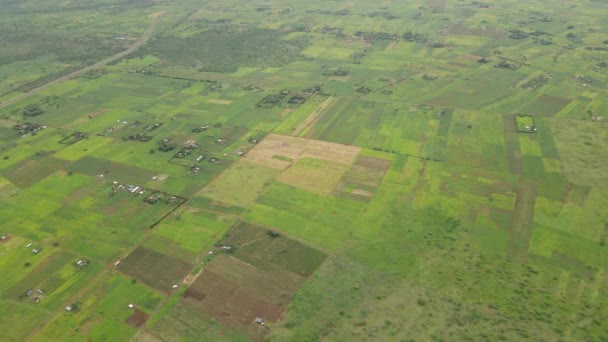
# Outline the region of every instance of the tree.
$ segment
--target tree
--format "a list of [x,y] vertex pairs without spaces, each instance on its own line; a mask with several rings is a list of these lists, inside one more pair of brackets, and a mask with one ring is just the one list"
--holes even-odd
[[36,104],[29,104],[22,112],[23,115],[32,117],[33,116],[37,116],[43,114],[44,112],[40,106]]

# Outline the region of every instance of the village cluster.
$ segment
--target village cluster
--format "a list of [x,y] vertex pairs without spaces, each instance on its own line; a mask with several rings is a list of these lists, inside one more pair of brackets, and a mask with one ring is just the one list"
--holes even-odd
[[171,195],[161,191],[146,188],[142,186],[121,183],[117,181],[113,181],[112,184],[110,196],[112,196],[120,191],[124,191],[137,196],[140,195],[145,195],[143,199],[145,203],[152,204],[158,203],[160,201],[164,201],[166,204],[177,205],[185,201],[185,199],[181,197],[175,195]]

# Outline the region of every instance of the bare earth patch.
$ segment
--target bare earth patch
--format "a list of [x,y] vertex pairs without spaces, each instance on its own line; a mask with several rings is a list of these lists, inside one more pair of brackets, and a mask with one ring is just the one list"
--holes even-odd
[[278,267],[268,270],[261,270],[232,256],[221,254],[206,266],[202,274],[191,286],[185,294],[184,303],[216,319],[227,326],[245,333],[253,340],[261,340],[266,333],[266,329],[254,322],[257,317],[273,322],[278,320],[298,288],[305,278],[299,275]]
[[[248,335],[254,341],[262,340],[273,324],[279,320],[299,288],[308,277],[312,275],[326,259],[327,255],[279,234],[269,235],[269,229],[242,222],[236,226],[222,239],[221,244],[233,247],[229,252],[216,254],[186,291],[182,304],[212,317],[224,325]],[[262,319],[264,324],[260,324],[256,319]]]
[[228,105],[229,105],[233,103],[233,101],[232,100],[224,99],[210,99],[206,102],[213,104]]
[[[255,163],[277,169],[284,170],[296,162],[299,158],[308,157],[325,160],[349,166],[360,151],[359,147],[310,139],[301,138],[276,134],[269,134],[266,138],[259,143],[254,149],[247,153],[246,159]],[[281,160],[276,158],[276,156],[284,157],[292,161]]]
[[373,193],[372,192],[360,189],[356,189],[352,190],[353,195],[354,194],[368,197],[372,197],[373,195]]
[[310,139],[274,134],[270,134],[245,156],[247,160],[256,164],[283,171],[277,178],[277,180],[290,185],[310,191],[323,194],[330,194],[338,183],[345,172],[353,162],[360,151],[359,147]]
[[308,191],[329,195],[338,183],[349,165],[331,162],[331,161],[306,157],[300,159],[297,163],[282,173],[276,180]]
[[138,309],[135,309],[132,315],[131,315],[127,318],[125,322],[130,325],[134,327],[139,327],[143,325],[147,320],[150,316],[148,314]]

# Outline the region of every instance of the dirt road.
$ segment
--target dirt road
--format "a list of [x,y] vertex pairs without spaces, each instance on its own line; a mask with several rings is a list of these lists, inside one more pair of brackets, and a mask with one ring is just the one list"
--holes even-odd
[[34,89],[0,103],[0,108],[3,108],[16,102],[20,101],[41,91],[63,82],[82,75],[86,73],[100,68],[110,63],[122,58],[136,50],[148,41],[158,25],[163,15],[162,14],[155,16],[154,20],[139,39],[135,43],[125,50],[84,68],[63,76]]

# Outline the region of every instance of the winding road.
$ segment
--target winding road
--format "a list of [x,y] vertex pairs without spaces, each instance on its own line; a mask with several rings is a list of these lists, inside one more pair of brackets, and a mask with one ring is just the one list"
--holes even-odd
[[0,108],[3,108],[33,95],[41,91],[63,82],[80,76],[86,73],[100,68],[108,64],[124,57],[136,50],[148,41],[156,29],[164,13],[161,13],[155,17],[153,21],[140,38],[132,45],[128,49],[106,58],[94,64],[75,71],[51,81],[29,91],[0,103]]

